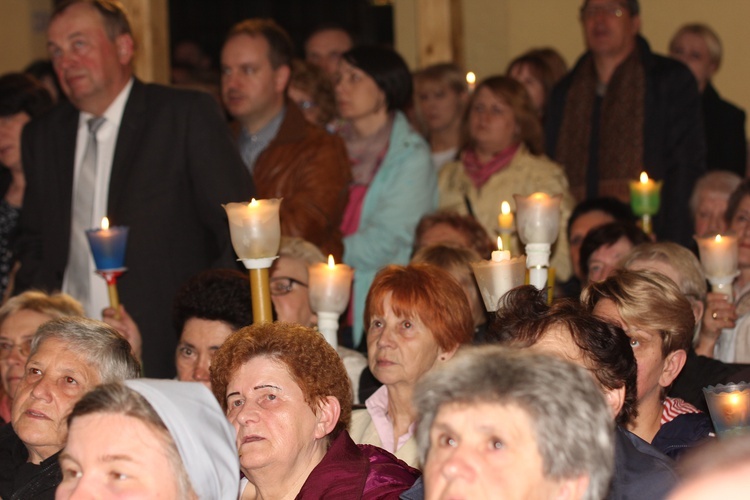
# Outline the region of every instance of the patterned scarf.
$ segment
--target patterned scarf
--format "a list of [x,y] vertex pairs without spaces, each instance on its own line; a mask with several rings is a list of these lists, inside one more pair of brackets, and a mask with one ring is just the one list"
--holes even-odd
[[586,183],[592,126],[599,126],[598,169],[598,196],[614,196],[624,201],[629,199],[628,181],[638,178],[639,173],[643,170],[645,95],[645,72],[636,48],[624,62],[617,68],[610,81],[602,100],[600,124],[592,124],[592,116],[597,93],[598,80],[593,59],[590,55],[582,61],[569,90],[556,151],[556,160],[564,165],[573,195],[580,200],[585,199]]
[[509,165],[520,145],[521,144],[514,144],[498,153],[485,163],[481,163],[474,149],[469,147],[463,154],[463,164],[465,172],[477,189],[480,189],[487,180],[494,174]]

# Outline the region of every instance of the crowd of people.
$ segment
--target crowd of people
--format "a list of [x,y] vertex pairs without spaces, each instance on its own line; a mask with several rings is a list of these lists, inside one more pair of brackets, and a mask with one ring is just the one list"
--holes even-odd
[[[587,50],[570,70],[554,48],[532,48],[469,90],[462,69],[451,61],[412,71],[394,49],[360,43],[340,25],[320,25],[307,37],[302,61],[285,30],[271,19],[243,19],[226,34],[214,94],[180,87],[210,80],[210,59],[181,44],[172,87],[141,82],[132,71],[136,46],[127,13],[117,0],[64,0],[55,6],[47,32],[50,63],[0,77],[0,415],[0,499],[139,496],[182,499],[455,498],[697,498],[714,482],[747,489],[750,443],[744,438],[718,441],[701,388],[750,378],[750,196],[743,111],[720,98],[710,79],[721,66],[720,38],[705,24],[687,24],[672,37],[667,58],[654,53],[641,33],[639,0],[583,0],[579,13]],[[539,192],[561,196],[560,233],[551,253],[551,292],[526,285],[511,289],[489,313],[473,275],[472,264],[491,257],[499,231],[500,202]],[[254,324],[249,278],[236,265],[222,203],[281,197],[281,246],[268,278],[275,322]],[[318,318],[309,300],[310,266],[325,262],[327,254],[355,269],[352,296],[333,347],[316,329]],[[114,226],[129,226],[125,272],[118,283],[122,303],[113,307],[89,250],[85,229],[98,227],[103,216]],[[737,237],[739,270],[729,295],[709,290],[693,237],[729,233]],[[628,183],[643,170],[663,184],[661,207],[651,230],[640,226],[629,205]],[[508,251],[521,256],[524,245],[513,233]]]

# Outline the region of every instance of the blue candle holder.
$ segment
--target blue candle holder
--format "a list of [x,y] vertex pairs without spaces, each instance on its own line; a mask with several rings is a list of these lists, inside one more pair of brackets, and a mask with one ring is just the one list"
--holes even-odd
[[125,253],[129,228],[124,226],[115,226],[108,229],[91,229],[86,231],[87,236],[95,262],[97,270],[103,271],[124,269]]

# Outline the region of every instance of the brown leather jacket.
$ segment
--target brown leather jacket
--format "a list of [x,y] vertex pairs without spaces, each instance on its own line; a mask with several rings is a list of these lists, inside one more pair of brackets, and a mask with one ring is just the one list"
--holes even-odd
[[257,192],[259,198],[284,198],[280,208],[281,230],[283,235],[300,237],[318,246],[325,255],[332,254],[337,262],[341,262],[343,251],[342,235],[339,227],[348,199],[348,191],[351,178],[351,167],[343,141],[338,136],[330,134],[323,129],[307,122],[295,103],[287,101],[286,114],[277,135],[257,159],[253,174]]

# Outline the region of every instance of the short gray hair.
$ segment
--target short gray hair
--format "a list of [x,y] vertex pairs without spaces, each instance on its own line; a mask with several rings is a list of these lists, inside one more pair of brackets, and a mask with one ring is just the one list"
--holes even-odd
[[678,244],[671,242],[642,243],[632,249],[627,255],[622,263],[622,268],[630,269],[635,262],[652,261],[662,262],[671,266],[679,275],[680,282],[676,283],[683,294],[689,299],[704,301],[708,290],[704,271],[697,257],[688,249]]
[[437,414],[444,405],[455,403],[467,404],[494,403],[501,405],[517,405],[529,415],[539,452],[542,458],[544,476],[553,479],[570,479],[585,475],[590,479],[584,498],[592,500],[603,498],[607,493],[614,466],[614,421],[607,405],[591,374],[586,370],[566,361],[548,356],[509,349],[499,346],[464,347],[452,360],[441,367],[428,373],[416,387],[414,401],[418,414],[416,434],[422,462],[426,462],[430,447],[430,429]]
[[103,322],[81,317],[63,317],[48,322],[39,327],[32,341],[29,357],[33,357],[43,342],[49,339],[56,339],[67,344],[70,350],[84,357],[88,363],[96,369],[101,379],[102,384],[140,377],[140,364],[133,355],[129,342],[112,327]]
[[692,217],[695,218],[697,212],[701,194],[706,191],[725,195],[727,200],[742,182],[742,178],[734,172],[722,170],[715,170],[707,173],[698,179],[694,186],[689,202],[689,206]]

